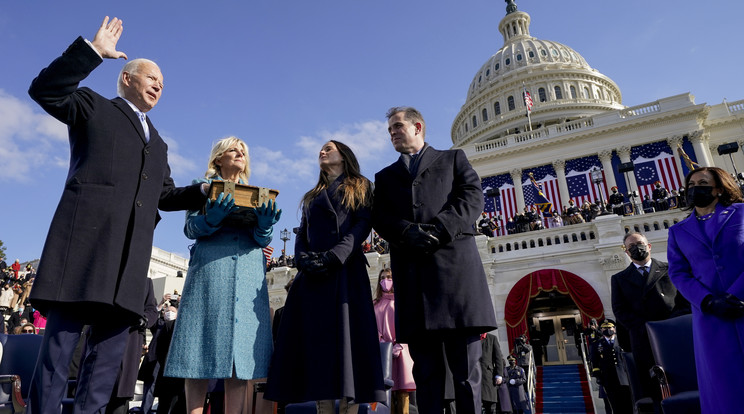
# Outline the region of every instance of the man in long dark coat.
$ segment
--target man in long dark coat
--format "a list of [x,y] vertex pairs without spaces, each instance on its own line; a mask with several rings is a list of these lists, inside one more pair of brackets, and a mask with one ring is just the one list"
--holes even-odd
[[506,386],[504,359],[498,339],[495,335],[487,333],[481,335],[482,356],[480,360],[482,373],[481,380],[481,397],[485,414],[495,414],[499,412],[506,412],[511,411],[511,405],[508,388]]
[[81,366],[75,405],[75,412],[97,412],[108,403],[120,365],[129,329],[142,315],[146,292],[145,285],[151,252],[154,227],[159,219],[158,208],[169,211],[200,208],[206,200],[205,191],[198,185],[177,189],[171,178],[167,158],[167,146],[145,113],[156,105],[162,93],[163,77],[155,62],[138,58],[125,65],[119,77],[118,88],[120,98],[108,99],[87,88],[78,88],[79,83],[107,58],[127,57],[115,48],[123,28],[120,20],[106,17],[92,42],[79,38],[33,80],[29,95],[48,113],[68,126],[71,152],[68,176],[45,243],[30,300],[48,319],[45,334],[30,391],[30,413],[57,413],[66,388],[68,367],[83,325],[91,325],[91,333]]
[[645,322],[663,320],[690,312],[689,302],[679,293],[669,278],[667,263],[650,258],[651,245],[642,233],[627,233],[623,241],[626,254],[631,258],[632,262],[627,268],[611,277],[611,290],[612,308],[617,322],[627,329],[640,383],[645,396],[660,399],[659,388],[651,379],[648,373],[654,362]]
[[390,243],[391,266],[394,276],[396,308],[396,329],[399,342],[408,343],[414,363],[413,372],[417,387],[417,398],[420,413],[442,413],[446,363],[453,373],[457,413],[479,413],[481,409],[480,334],[495,329],[496,321],[483,266],[475,241],[474,223],[483,210],[484,200],[479,178],[461,150],[439,151],[425,144],[425,123],[420,113],[412,107],[391,108],[387,115],[392,144],[401,155],[397,161],[376,174],[373,213],[373,226],[381,236]]

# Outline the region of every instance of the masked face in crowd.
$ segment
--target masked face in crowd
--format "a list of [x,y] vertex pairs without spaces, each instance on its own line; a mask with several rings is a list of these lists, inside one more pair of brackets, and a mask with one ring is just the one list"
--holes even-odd
[[686,195],[686,198],[688,205],[693,205],[700,208],[707,207],[715,201],[717,197],[713,193],[714,188],[711,186],[696,186],[690,188]]
[[648,258],[650,254],[651,248],[651,244],[648,243],[646,238],[642,235],[638,234],[633,234],[626,239],[624,243],[626,253],[629,257],[635,261],[641,262],[645,262]]
[[389,272],[384,272],[380,277],[380,282],[381,288],[383,292],[391,292],[393,285],[392,274]]
[[615,335],[615,331],[614,327],[609,327],[611,328],[604,328],[602,331],[603,336],[608,337]]

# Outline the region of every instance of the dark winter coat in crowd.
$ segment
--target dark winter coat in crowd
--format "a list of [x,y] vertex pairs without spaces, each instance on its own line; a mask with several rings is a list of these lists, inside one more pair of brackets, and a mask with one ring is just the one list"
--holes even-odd
[[344,206],[335,190],[344,177],[343,173],[336,181],[304,207],[295,245],[295,257],[312,252],[319,253],[330,251],[341,263],[331,267],[327,274],[309,274],[300,268],[289,291],[282,314],[275,348],[270,367],[265,398],[286,403],[335,399],[350,397],[359,403],[364,402],[385,401],[379,343],[367,269],[367,262],[361,247],[371,230],[371,211],[367,206],[352,211]]
[[[479,179],[461,150],[440,151],[428,146],[422,153],[415,176],[411,175],[407,166],[401,159],[377,173],[375,179],[374,226],[379,235],[391,244],[390,256],[395,288],[396,310],[396,331],[399,342],[408,343],[428,331],[444,331],[454,329],[474,335],[496,329],[496,322],[482,262],[475,244],[475,222],[483,209],[483,195]],[[441,224],[443,232],[439,247],[431,254],[418,254],[406,250],[401,243],[404,231],[410,223]]]
[[[32,83],[28,93],[49,114],[69,127],[70,169],[45,242],[30,299],[32,304],[46,316],[50,307],[64,306],[84,315],[98,315],[116,309],[125,310],[134,323],[142,314],[146,295],[146,280],[153,242],[153,231],[159,219],[158,209],[169,211],[200,208],[206,200],[198,185],[176,189],[170,174],[167,158],[167,146],[148,118],[150,140],[146,142],[143,128],[136,114],[123,98],[108,99],[87,88],[78,86],[103,60],[80,36],[62,56],[53,61]],[[121,132],[133,130],[133,125],[140,135]]]

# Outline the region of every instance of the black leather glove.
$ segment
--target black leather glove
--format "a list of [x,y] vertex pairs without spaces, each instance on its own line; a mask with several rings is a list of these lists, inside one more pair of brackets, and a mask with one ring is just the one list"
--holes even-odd
[[701,310],[706,313],[709,313],[724,319],[734,319],[744,317],[744,302],[743,302],[731,294],[717,296],[709,295],[702,301]]
[[295,258],[295,264],[296,268],[300,271],[304,271],[310,262],[316,259],[318,254],[314,252],[308,252],[306,253],[304,252],[300,254]]
[[405,228],[403,234],[403,242],[407,247],[426,252],[432,252],[439,244],[439,239],[433,234],[437,229],[435,225],[427,224],[418,224],[412,223]]
[[304,270],[308,274],[318,276],[325,275],[330,271],[338,267],[341,263],[335,254],[330,251],[326,251],[321,253],[316,254],[313,259],[308,262]]

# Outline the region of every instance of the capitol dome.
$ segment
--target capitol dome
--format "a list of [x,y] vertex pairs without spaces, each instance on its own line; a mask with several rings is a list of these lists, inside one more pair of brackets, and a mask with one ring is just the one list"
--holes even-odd
[[[504,45],[480,67],[469,86],[466,101],[453,122],[451,134],[453,144],[457,147],[482,142],[515,133],[570,121],[604,112],[623,108],[620,89],[610,78],[593,69],[579,53],[564,44],[532,37],[529,31],[530,15],[518,10],[513,1],[508,0],[507,14],[500,22],[499,29],[504,39]],[[529,123],[526,116],[527,110],[523,96],[524,89],[530,94],[533,104]]]

